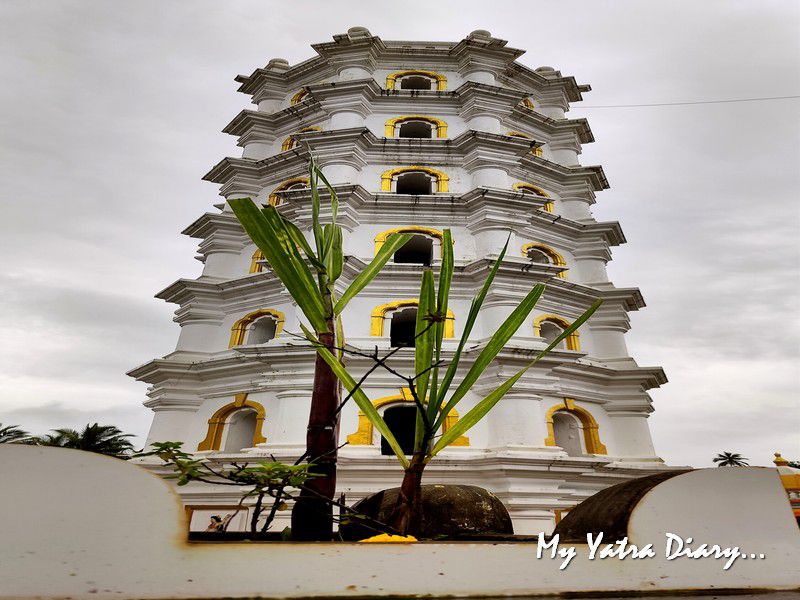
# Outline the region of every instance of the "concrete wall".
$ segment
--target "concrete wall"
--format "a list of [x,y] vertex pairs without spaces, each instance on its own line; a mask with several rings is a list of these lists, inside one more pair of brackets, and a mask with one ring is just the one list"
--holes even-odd
[[[0,555],[0,598],[277,598],[415,595],[494,596],[599,591],[661,591],[695,589],[798,589],[800,582],[796,567],[800,558],[800,535],[775,469],[743,468],[711,469],[680,475],[652,489],[637,506],[629,524],[629,534],[634,543],[654,543],[657,558],[635,560],[589,559],[587,545],[575,546],[576,556],[565,570],[559,570],[562,559],[536,558],[536,543],[436,543],[373,545],[346,543],[191,544],[186,541],[186,516],[180,502],[164,481],[131,463],[79,451],[5,444],[0,447],[0,512],[5,518]],[[664,534],[668,531],[694,537],[697,542],[739,545],[743,551],[764,554],[765,559],[739,559],[726,572],[722,560],[681,558],[668,562],[664,557]]]

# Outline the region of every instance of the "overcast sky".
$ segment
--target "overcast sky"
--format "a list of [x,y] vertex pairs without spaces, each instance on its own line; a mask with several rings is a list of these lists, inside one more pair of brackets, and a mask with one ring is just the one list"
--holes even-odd
[[528,52],[520,61],[531,67],[550,65],[594,88],[568,115],[588,118],[597,141],[585,147],[582,164],[602,164],[612,184],[594,207],[597,220],[620,220],[629,243],[616,249],[608,272],[617,286],[640,286],[649,307],[632,315],[633,328],[627,337],[631,353],[641,365],[663,365],[671,383],[652,393],[657,410],[650,420],[657,451],[669,463],[705,466],[719,450],[738,451],[757,464],[769,464],[775,450],[800,460],[798,295],[800,291],[800,215],[796,196],[800,185],[800,99],[658,107],[601,108],[606,106],[800,95],[800,4],[793,1],[590,1],[258,2],[166,2],[162,0],[55,2],[0,2],[0,196],[3,205],[0,232],[0,423],[20,425],[33,432],[91,422],[112,423],[140,436],[146,433],[151,415],[142,405],[146,386],[123,375],[126,370],[174,350],[179,328],[171,320],[174,307],[152,297],[175,279],[200,275],[195,242],[178,232],[218,200],[217,187],[199,178],[223,156],[239,155],[234,138],[219,131],[240,109],[252,107],[232,79],[281,56],[293,64],[313,56],[310,46],[359,24],[385,39],[459,40],[474,29],[486,29]]

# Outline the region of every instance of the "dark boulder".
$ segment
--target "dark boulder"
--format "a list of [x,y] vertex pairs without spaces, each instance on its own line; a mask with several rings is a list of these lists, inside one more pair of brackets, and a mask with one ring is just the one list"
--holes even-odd
[[[422,485],[422,517],[418,539],[457,539],[462,536],[467,536],[471,539],[484,534],[488,535],[513,534],[512,522],[507,510],[500,500],[490,492],[482,488],[468,485]],[[351,507],[355,512],[382,523],[388,523],[397,501],[399,488],[391,488],[366,497]],[[355,519],[340,525],[340,532],[344,540],[353,541],[368,538],[380,533],[359,523]]]

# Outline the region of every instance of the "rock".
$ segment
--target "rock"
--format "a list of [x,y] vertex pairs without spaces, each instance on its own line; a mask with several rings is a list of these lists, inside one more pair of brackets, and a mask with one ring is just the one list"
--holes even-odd
[[[469,535],[473,540],[476,535],[513,534],[513,525],[507,510],[500,500],[490,492],[482,488],[469,485],[422,485],[422,521],[420,531],[416,534],[418,538],[430,539],[435,538],[457,538],[461,535]],[[354,504],[353,510],[370,518],[384,523],[388,522],[396,504],[399,488],[390,488],[367,497]],[[354,522],[340,525],[340,532],[344,540],[353,541],[368,538],[375,535],[376,531]]]

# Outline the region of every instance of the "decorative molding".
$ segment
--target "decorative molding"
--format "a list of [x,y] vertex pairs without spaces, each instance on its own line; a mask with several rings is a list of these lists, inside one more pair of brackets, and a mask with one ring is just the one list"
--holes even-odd
[[547,411],[546,416],[546,422],[548,434],[544,441],[546,446],[557,446],[555,438],[554,423],[554,415],[558,412],[567,412],[579,419],[582,425],[585,446],[587,453],[591,454],[608,455],[606,446],[601,441],[599,435],[599,427],[597,422],[589,411],[575,405],[574,399],[570,398],[564,398],[563,404],[556,404]]
[[262,432],[265,418],[265,410],[262,404],[247,399],[248,393],[236,394],[234,401],[225,405],[216,411],[208,421],[208,428],[206,437],[197,446],[197,451],[220,450],[222,438],[227,419],[234,413],[244,408],[250,408],[256,411],[256,424],[252,447],[267,441]]
[[[408,299],[389,302],[378,306],[373,309],[371,316],[370,336],[384,336],[384,324],[387,314],[401,308],[412,307],[418,306],[418,299]],[[455,334],[454,329],[454,325],[455,317],[452,309],[448,308],[444,326],[444,338],[453,338]]]

